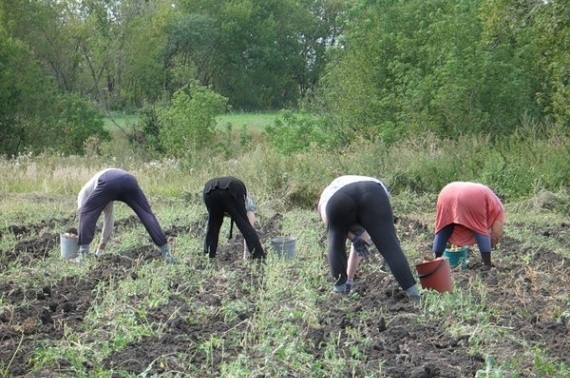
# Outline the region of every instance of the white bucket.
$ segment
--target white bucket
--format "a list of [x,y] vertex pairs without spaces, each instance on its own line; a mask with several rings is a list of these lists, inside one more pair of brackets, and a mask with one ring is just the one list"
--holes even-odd
[[271,244],[272,248],[276,253],[279,258],[284,258],[288,260],[293,259],[295,254],[296,238],[291,236],[285,236],[283,237],[277,237],[271,239]]
[[60,234],[60,242],[61,256],[64,260],[77,258],[79,249],[78,240],[77,236],[72,237],[64,234]]

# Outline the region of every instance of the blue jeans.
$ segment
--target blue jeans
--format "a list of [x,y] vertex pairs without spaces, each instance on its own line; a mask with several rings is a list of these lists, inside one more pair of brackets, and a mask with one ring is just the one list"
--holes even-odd
[[[455,224],[449,224],[442,229],[437,233],[435,235],[433,243],[433,250],[436,256],[437,257],[441,257],[445,249],[449,238],[453,232]],[[489,235],[485,235],[475,232],[473,232],[476,242],[481,253],[491,253],[491,239]]]

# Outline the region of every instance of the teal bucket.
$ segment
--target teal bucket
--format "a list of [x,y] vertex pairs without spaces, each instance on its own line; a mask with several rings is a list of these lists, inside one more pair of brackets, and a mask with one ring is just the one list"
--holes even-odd
[[467,268],[468,247],[464,246],[459,248],[449,249],[444,250],[444,256],[448,258],[451,267],[453,268],[459,266],[463,269]]

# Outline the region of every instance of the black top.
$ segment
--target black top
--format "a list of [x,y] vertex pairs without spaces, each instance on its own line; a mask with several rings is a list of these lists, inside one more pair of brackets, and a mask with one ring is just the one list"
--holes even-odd
[[245,199],[247,195],[247,190],[245,184],[240,180],[234,177],[226,176],[212,179],[207,182],[204,187],[204,195],[216,189],[229,190],[233,197],[237,199]]

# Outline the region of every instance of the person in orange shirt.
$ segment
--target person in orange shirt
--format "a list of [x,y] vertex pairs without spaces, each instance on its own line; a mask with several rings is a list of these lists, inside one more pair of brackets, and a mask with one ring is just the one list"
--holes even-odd
[[437,209],[435,225],[435,235],[433,243],[433,250],[436,257],[441,257],[448,242],[460,246],[464,246],[477,243],[484,266],[482,270],[491,270],[491,249],[497,245],[502,234],[505,217],[504,207],[497,195],[489,188],[482,184],[470,182],[453,182],[446,185],[439,194],[437,201]]

